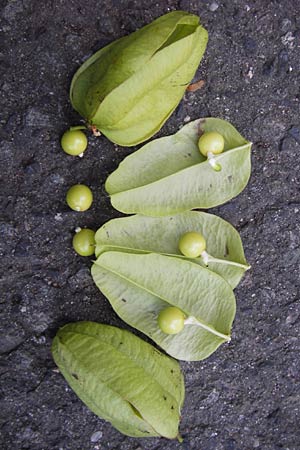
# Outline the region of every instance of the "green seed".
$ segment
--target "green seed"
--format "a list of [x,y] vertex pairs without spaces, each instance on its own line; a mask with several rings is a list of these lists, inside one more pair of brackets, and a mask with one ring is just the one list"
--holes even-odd
[[78,184],[73,186],[69,189],[67,193],[66,198],[67,203],[70,208],[76,211],[85,211],[90,208],[91,205],[93,200],[93,196],[92,192],[89,187],[85,185]]
[[216,132],[206,132],[204,133],[203,133],[198,142],[198,146],[201,153],[206,157],[208,153],[215,154],[219,154],[223,152],[224,148],[224,139],[223,137],[220,133]]
[[176,334],[180,332],[184,327],[185,314],[181,310],[176,307],[168,307],[159,312],[158,318],[158,324],[161,330],[162,331],[167,334]]
[[199,257],[206,248],[206,241],[202,234],[197,232],[188,232],[184,234],[180,237],[179,244],[179,249],[181,253],[185,256],[189,258],[194,258]]
[[66,153],[73,156],[77,156],[84,152],[86,150],[88,142],[86,136],[82,131],[78,130],[67,130],[63,135],[61,141],[61,146],[65,153]]
[[95,246],[95,233],[92,229],[84,228],[86,229],[82,229],[74,235],[72,243],[74,249],[79,255],[84,256],[90,256],[94,254]]

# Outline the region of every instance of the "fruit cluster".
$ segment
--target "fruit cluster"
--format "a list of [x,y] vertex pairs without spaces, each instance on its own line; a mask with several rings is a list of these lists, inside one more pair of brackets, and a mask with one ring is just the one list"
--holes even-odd
[[[131,216],[109,221],[96,232],[87,228],[77,228],[73,240],[73,248],[81,256],[96,256],[91,271],[94,282],[123,320],[149,337],[173,359],[126,331],[105,325],[87,322],[65,325],[53,340],[52,353],[55,361],[68,383],[89,408],[124,434],[137,437],[158,436],[181,440],[178,429],[184,397],[184,380],[177,360],[196,361],[206,358],[222,344],[229,342],[237,304],[233,291],[248,268],[239,234],[230,224],[214,215],[192,210],[210,208],[224,203],[237,195],[245,188],[250,176],[251,166],[250,157],[251,143],[245,140],[231,124],[218,118],[203,118],[185,125],[176,134],[151,141],[125,159],[106,181],[105,187],[114,208]],[[98,136],[101,132],[112,141],[121,145],[131,146],[149,139],[164,123],[178,104],[195,72],[206,46],[207,32],[200,24],[197,16],[181,11],[173,11],[134,33],[110,44],[85,61],[73,77],[70,92],[71,104],[84,118],[87,126],[72,127],[61,137],[61,147],[67,155],[82,157],[88,146],[85,130],[90,129]],[[66,201],[71,209],[78,212],[88,211],[93,201],[93,193],[88,186],[77,184],[67,190]]]

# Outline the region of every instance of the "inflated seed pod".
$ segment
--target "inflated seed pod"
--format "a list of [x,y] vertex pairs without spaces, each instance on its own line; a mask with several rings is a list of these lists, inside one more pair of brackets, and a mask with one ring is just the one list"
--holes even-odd
[[181,440],[178,430],[181,409],[184,398],[184,381],[178,362],[164,355],[152,346],[129,332],[115,327],[91,322],[79,322],[67,325],[60,329],[53,341],[52,348],[53,357],[62,374],[70,386],[82,401],[98,416],[108,421],[117,429],[124,434],[135,437],[162,436],[171,439],[176,438]]
[[222,276],[233,288],[237,286],[246,270],[250,268],[245,258],[242,242],[238,232],[232,225],[219,217],[208,213],[196,211],[190,211],[174,215],[156,218],[139,215],[113,219],[104,224],[97,232],[95,237],[96,245],[95,249],[96,257],[107,251],[121,251],[129,253],[158,253],[177,257],[181,259],[187,259],[179,249],[180,238],[188,232],[195,231],[202,234],[206,242],[206,250],[208,258],[206,262],[201,254],[198,258],[189,259],[192,263],[198,264]]
[[[203,118],[194,121],[184,126],[175,134],[157,139],[151,141],[124,159],[116,170],[107,178],[105,186],[106,190],[111,197],[112,207],[126,214],[138,213],[148,216],[165,216],[198,208],[207,209],[223,204],[239,194],[247,185],[251,171],[251,142],[247,141],[229,122],[216,118]],[[208,132],[216,132],[224,138],[224,148],[222,153],[213,155],[213,160],[201,154],[198,147],[199,137]]]
[[[182,360],[193,361],[204,359],[210,355],[222,344],[229,341],[236,308],[235,296],[230,285],[219,275],[184,258],[180,258],[153,253],[142,254],[127,252],[122,251],[106,251],[100,255],[93,265],[91,271],[95,283],[101,291],[107,298],[115,311],[125,322],[147,335],[172,357]],[[170,335],[163,332],[158,322],[161,311],[170,307],[180,309],[186,318],[184,328],[176,334]]]
[[183,11],[174,11],[160,17],[148,25],[135,32],[116,41],[101,49],[86,61],[74,75],[70,90],[70,98],[73,106],[86,120],[89,124],[95,127],[109,139],[120,145],[131,146],[147,140],[157,132],[172,113],[182,98],[186,89],[194,75],[205,50],[208,37],[206,30],[199,24],[199,17]]

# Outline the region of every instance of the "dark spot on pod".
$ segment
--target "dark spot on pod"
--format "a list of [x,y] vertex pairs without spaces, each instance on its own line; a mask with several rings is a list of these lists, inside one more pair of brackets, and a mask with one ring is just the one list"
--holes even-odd
[[71,377],[73,377],[77,380],[79,380],[79,378],[77,374],[75,373],[70,374],[73,376]]
[[172,368],[170,372],[173,374],[174,372],[174,370]]
[[229,182],[231,182],[233,177],[231,176],[233,175],[230,175],[227,177]]
[[227,257],[229,254],[229,249],[227,245],[226,243],[224,253],[224,257]]
[[124,343],[122,342],[121,341],[119,345],[122,345]]
[[174,410],[174,406],[172,404],[171,409],[172,410]]
[[203,127],[206,121],[205,119],[201,119],[199,120],[198,129],[198,136],[201,137],[201,136],[204,132]]
[[167,398],[167,397],[164,395],[163,397],[166,402]]
[[122,302],[126,303],[128,301],[126,299],[122,298],[122,300],[121,298]]

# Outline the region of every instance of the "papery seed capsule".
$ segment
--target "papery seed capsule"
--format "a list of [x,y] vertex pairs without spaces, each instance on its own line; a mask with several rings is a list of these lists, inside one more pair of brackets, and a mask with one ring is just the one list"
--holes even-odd
[[157,19],[145,27],[108,45],[97,52],[82,65],[76,73],[73,78],[70,90],[70,98],[74,109],[78,111],[90,125],[95,127],[109,139],[119,145],[132,146],[151,138],[162,126],[178,105],[195,73],[205,50],[208,37],[206,30],[199,24],[199,17],[183,11],[173,11]]

